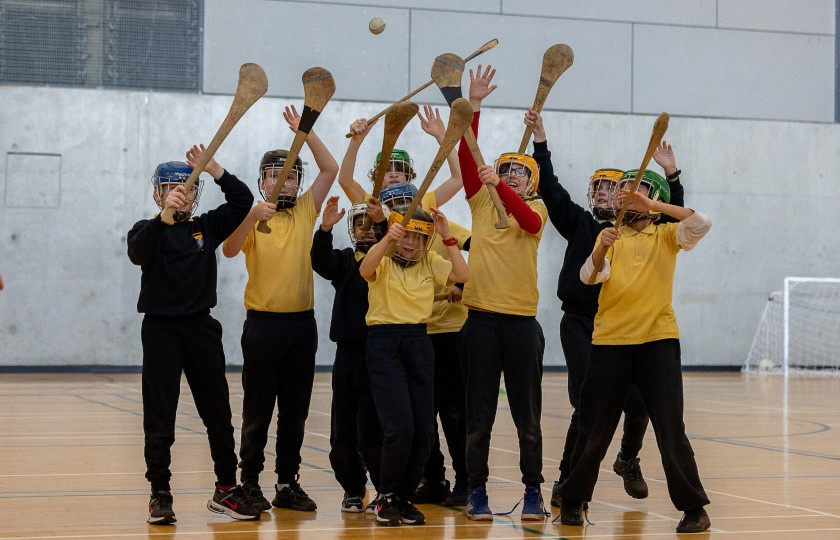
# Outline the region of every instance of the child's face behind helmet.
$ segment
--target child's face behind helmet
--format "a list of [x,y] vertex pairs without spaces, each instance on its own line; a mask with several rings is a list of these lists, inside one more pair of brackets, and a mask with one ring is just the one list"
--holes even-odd
[[529,200],[535,197],[538,188],[539,180],[539,170],[535,160],[532,157],[525,154],[511,153],[504,153],[496,161],[494,168],[501,181],[506,183],[512,189],[524,200]]
[[[405,233],[402,240],[396,244],[396,250],[392,258],[399,266],[408,267],[414,265],[423,258],[434,235],[434,227],[432,215],[419,207],[414,213],[412,218],[405,227]],[[389,218],[389,225],[403,221],[403,215],[398,212],[392,212]]]
[[[151,179],[153,187],[153,197],[159,209],[163,210],[165,200],[171,191],[179,185],[185,184],[193,170],[187,163],[176,161],[169,161],[158,165]],[[191,217],[197,207],[204,181],[197,180],[192,190],[186,194],[187,202],[175,212],[173,218],[175,222],[185,221]]]
[[[279,180],[278,176],[284,166],[289,152],[285,150],[274,150],[265,153],[260,164],[258,186],[263,199],[267,201]],[[304,174],[302,162],[298,156],[285,179],[277,200],[277,210],[292,208],[295,204],[302,191],[303,178]]]
[[589,181],[588,200],[592,213],[599,219],[607,221],[614,220],[616,216],[614,208],[615,186],[622,175],[623,171],[616,169],[598,169],[592,176]]
[[[662,176],[651,170],[645,170],[637,190],[642,194],[654,201],[670,202],[670,185]],[[657,220],[661,215],[657,212],[640,212],[628,209],[625,214],[624,223],[628,224],[647,219]],[[631,169],[624,173],[616,186],[616,192],[631,188],[638,171],[637,169]],[[615,200],[615,212],[616,216],[620,211],[620,207]]]
[[[413,169],[413,163],[406,151],[401,149],[394,149],[390,156],[388,168],[383,179],[382,188],[392,185],[409,183],[417,176]],[[368,175],[373,181],[375,171],[381,159],[381,152],[377,154],[373,169],[369,171]]]
[[380,192],[379,197],[380,202],[386,206],[391,211],[398,211],[403,214],[411,204],[419,190],[413,184],[399,183],[384,187]]
[[376,243],[376,237],[372,226],[366,231],[362,230],[362,227],[367,209],[367,203],[362,202],[353,204],[348,214],[348,231],[354,249],[363,253],[367,253],[370,248]]

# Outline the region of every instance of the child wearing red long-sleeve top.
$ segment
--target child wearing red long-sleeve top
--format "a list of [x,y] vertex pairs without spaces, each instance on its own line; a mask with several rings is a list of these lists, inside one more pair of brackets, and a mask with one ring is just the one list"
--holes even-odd
[[[523,154],[502,154],[493,167],[485,166],[478,169],[466,145],[462,140],[459,156],[466,196],[472,213],[472,236],[469,263],[471,279],[465,286],[462,302],[469,308],[459,349],[467,392],[467,442],[466,459],[471,491],[465,511],[466,517],[476,520],[492,520],[485,486],[489,476],[488,459],[490,437],[497,406],[501,372],[505,373],[506,392],[519,439],[522,481],[525,486],[522,520],[543,520],[546,516],[540,489],[542,481],[541,386],[544,337],[536,316],[538,299],[536,259],[538,246],[547,216],[546,206],[534,199],[539,180],[538,168],[532,158]],[[481,101],[495,89],[490,83],[495,72],[489,65],[483,73],[480,65],[476,75],[470,70],[471,82],[469,96],[475,112],[472,127],[477,136]],[[511,219],[508,229],[495,229],[496,214],[488,192],[482,185],[494,185]]]

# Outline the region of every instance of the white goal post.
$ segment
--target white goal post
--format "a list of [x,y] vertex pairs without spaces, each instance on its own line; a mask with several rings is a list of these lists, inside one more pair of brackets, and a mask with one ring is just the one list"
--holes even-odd
[[781,374],[787,376],[792,373],[840,374],[840,278],[785,277],[783,290],[772,292],[768,300],[742,371]]

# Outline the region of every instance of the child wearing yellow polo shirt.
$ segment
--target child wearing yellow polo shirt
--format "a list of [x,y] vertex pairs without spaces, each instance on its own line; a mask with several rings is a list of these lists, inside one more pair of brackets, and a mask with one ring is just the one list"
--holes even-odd
[[[421,478],[433,436],[433,401],[434,353],[424,325],[431,315],[434,298],[434,284],[448,285],[469,280],[467,265],[457,246],[457,239],[451,237],[445,215],[433,208],[431,214],[418,208],[405,228],[401,225],[402,217],[397,211],[392,213],[392,224],[386,237],[371,248],[359,267],[359,272],[369,283],[368,337],[366,351],[371,387],[384,436],[380,471],[379,500],[376,511],[377,520],[381,525],[423,524],[426,517],[409,501]],[[450,262],[433,252],[425,252],[435,229],[449,250]],[[392,243],[396,243],[396,251],[390,258],[384,255]]]
[[[685,434],[679,332],[671,303],[676,257],[680,250],[690,251],[712,226],[709,218],[702,213],[665,203],[669,187],[662,177],[643,175],[639,189],[633,194],[624,224],[603,230],[597,239],[594,250],[581,269],[580,278],[587,283],[594,269],[599,268],[595,282],[602,284],[594,327],[589,365],[581,390],[580,403],[579,434],[571,460],[571,472],[560,488],[562,524],[583,525],[583,501],[590,501],[598,475],[600,463],[605,456],[617,426],[629,385],[637,385],[647,407],[661,457],[671,499],[676,508],[684,513],[676,529],[678,533],[702,532],[710,527],[710,520],[704,508],[709,502],[700,480],[692,448]],[[635,179],[637,171],[631,170],[623,174],[617,186],[616,206],[620,206],[629,195],[629,185]],[[676,218],[677,223],[654,224],[660,213]]]

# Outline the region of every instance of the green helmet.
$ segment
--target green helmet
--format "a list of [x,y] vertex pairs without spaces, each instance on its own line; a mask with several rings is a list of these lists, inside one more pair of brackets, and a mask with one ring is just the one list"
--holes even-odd
[[[646,169],[640,183],[649,186],[648,198],[655,201],[658,200],[666,203],[670,203],[670,185],[662,176],[652,170]],[[635,180],[639,169],[630,169],[623,173],[616,186],[616,192],[620,191],[626,187],[629,188]],[[625,214],[624,223],[631,223],[638,220],[650,218],[655,220],[659,218],[659,213],[652,213],[650,212],[640,213],[636,211],[628,210]],[[616,215],[618,214],[621,206],[616,204]]]
[[[416,177],[413,167],[413,163],[407,151],[395,148],[391,153],[389,164],[393,163],[396,171],[406,173],[408,183]],[[376,168],[379,164],[381,159],[381,152],[378,152],[372,169],[369,171],[368,175],[373,181],[373,177]]]

